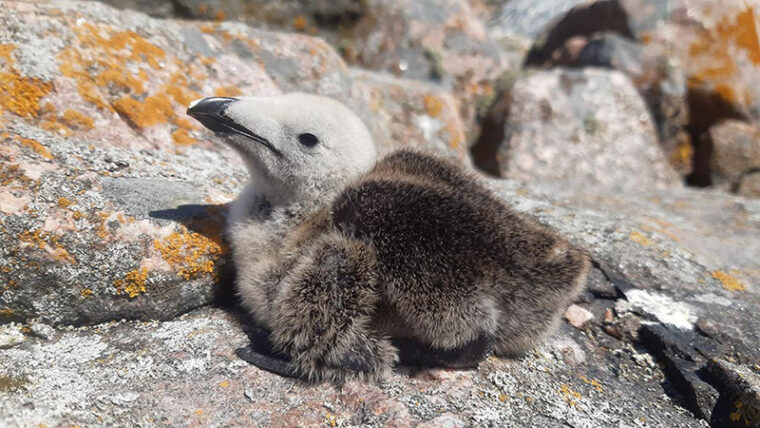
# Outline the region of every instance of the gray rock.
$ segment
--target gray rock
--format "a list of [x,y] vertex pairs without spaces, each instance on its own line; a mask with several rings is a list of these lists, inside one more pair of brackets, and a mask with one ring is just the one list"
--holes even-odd
[[733,120],[728,120],[711,127],[707,136],[712,144],[713,148],[711,162],[711,170],[713,182],[719,184],[724,184],[732,188],[737,188],[745,175],[760,170],[760,128],[747,123]]
[[[245,345],[248,340],[235,316],[207,307],[169,322],[118,322],[68,330],[51,342],[28,341],[0,352],[0,424],[11,427],[45,423],[52,426],[76,424],[90,426],[139,425],[184,426],[195,423],[212,426],[323,426],[413,426],[424,422],[433,427],[448,424],[480,426],[516,426],[539,427],[567,424],[590,427],[617,426],[652,426],[697,427],[703,424],[662,396],[662,388],[648,377],[651,371],[661,379],[661,374],[605,352],[585,352],[593,343],[582,334],[563,331],[521,360],[490,359],[477,370],[463,371],[401,369],[380,385],[350,382],[339,389],[328,384],[310,386],[264,372],[236,358],[234,348]],[[574,366],[565,361],[571,355],[584,360]],[[623,368],[626,377],[615,375]]]
[[599,189],[636,190],[677,187],[679,179],[667,162],[657,141],[649,113],[629,78],[619,72],[594,69],[577,70],[556,69],[549,71],[536,72],[518,80],[508,94],[510,109],[505,126],[504,139],[497,154],[502,176],[530,182],[560,182],[569,187],[593,186]]
[[760,172],[751,172],[744,175],[739,183],[737,191],[738,194],[746,197],[753,198],[760,198]]
[[730,412],[729,417],[722,421],[727,426],[742,426],[755,428],[760,427],[760,375],[745,366],[733,364],[727,361],[714,359],[708,362],[707,367],[715,382],[721,390],[722,398],[727,402]]

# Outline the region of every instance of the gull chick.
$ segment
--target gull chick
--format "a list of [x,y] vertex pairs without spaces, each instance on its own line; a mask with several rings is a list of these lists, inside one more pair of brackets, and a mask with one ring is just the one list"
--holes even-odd
[[312,381],[342,381],[348,378],[381,379],[398,363],[430,367],[472,368],[491,353],[514,357],[530,349],[551,333],[565,309],[581,292],[589,266],[589,255],[556,233],[517,212],[495,197],[472,172],[434,155],[402,149],[379,160],[370,134],[361,120],[344,105],[330,98],[300,93],[269,97],[207,98],[192,103],[187,112],[239,153],[250,172],[250,181],[231,207],[227,232],[237,273],[236,291],[263,334],[254,344],[238,350],[238,356],[263,369]]

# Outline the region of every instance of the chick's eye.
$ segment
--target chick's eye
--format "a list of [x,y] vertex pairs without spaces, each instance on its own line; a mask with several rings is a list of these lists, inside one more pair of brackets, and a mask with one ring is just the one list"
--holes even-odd
[[314,135],[310,133],[299,134],[298,138],[301,144],[308,147],[312,147],[318,144],[319,143],[319,139]]

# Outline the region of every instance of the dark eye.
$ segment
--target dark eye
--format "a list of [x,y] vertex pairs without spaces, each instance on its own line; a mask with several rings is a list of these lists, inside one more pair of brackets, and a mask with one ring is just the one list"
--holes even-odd
[[303,133],[305,134],[300,134],[298,137],[301,144],[308,147],[312,147],[318,144],[319,143],[319,139],[314,135],[310,133]]

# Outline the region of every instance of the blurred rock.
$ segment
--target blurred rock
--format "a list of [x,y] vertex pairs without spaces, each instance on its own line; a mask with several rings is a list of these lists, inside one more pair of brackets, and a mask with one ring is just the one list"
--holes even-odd
[[502,73],[513,68],[504,62],[499,48],[488,37],[484,24],[474,13],[466,0],[368,0],[368,13],[346,32],[340,34],[336,43],[347,62],[367,69],[385,71],[401,77],[436,82],[454,94],[467,134],[465,145],[474,140],[478,132],[477,121],[494,96],[496,81]]
[[617,69],[629,76],[643,97],[652,116],[658,132],[659,141],[671,164],[683,177],[692,171],[692,152],[689,138],[685,131],[689,120],[687,97],[686,80],[681,69],[669,62],[668,58],[652,54],[635,41],[615,33],[606,33],[589,41],[572,65],[579,66],[593,66]]
[[760,427],[760,375],[745,366],[733,364],[724,360],[712,360],[707,363],[707,368],[721,391],[721,397],[727,404],[730,410],[729,417],[721,421],[724,425],[732,427],[737,426],[751,427],[755,428]]
[[738,186],[737,193],[740,195],[750,198],[760,198],[760,172],[752,172],[744,175],[741,180]]
[[568,307],[564,315],[570,324],[577,328],[581,328],[585,324],[594,318],[593,314],[587,310],[577,305],[573,304]]
[[353,85],[348,98],[343,100],[362,117],[374,136],[380,154],[383,155],[402,147],[422,149],[432,149],[455,158],[465,164],[470,164],[464,126],[458,112],[458,104],[451,94],[418,81],[394,78],[386,74],[353,69],[349,73]]
[[497,155],[502,176],[528,182],[560,182],[569,187],[581,187],[592,186],[599,189],[628,191],[650,189],[662,189],[678,186],[678,178],[667,162],[657,141],[649,113],[629,78],[619,72],[594,69],[577,70],[555,69],[550,71],[536,72],[518,80],[508,94],[510,110],[506,121],[503,141]]
[[712,146],[711,167],[712,178],[714,183],[727,185],[730,189],[736,189],[743,181],[745,174],[760,171],[760,128],[747,123],[733,120],[726,120],[710,128],[709,132],[705,136]]

